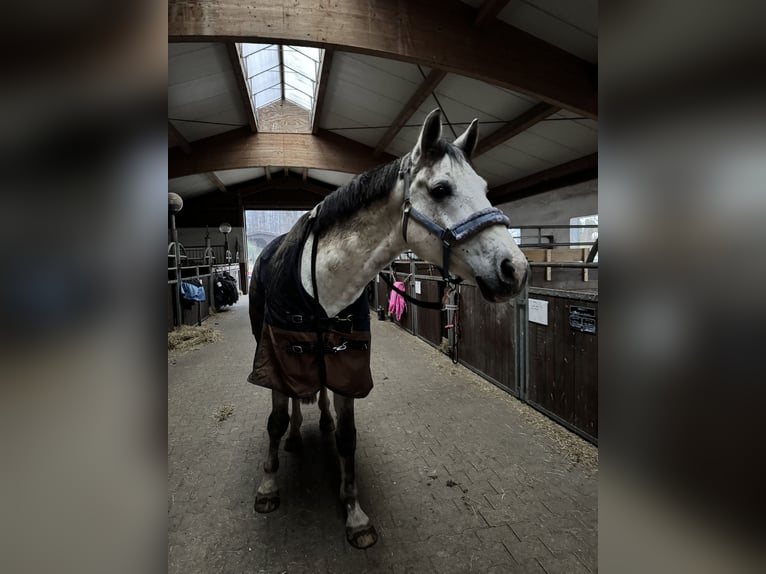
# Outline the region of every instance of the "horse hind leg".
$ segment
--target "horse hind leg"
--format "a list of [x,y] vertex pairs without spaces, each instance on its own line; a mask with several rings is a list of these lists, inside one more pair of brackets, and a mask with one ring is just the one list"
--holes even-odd
[[346,536],[350,544],[356,548],[363,549],[372,546],[377,540],[376,530],[358,503],[355,476],[355,462],[356,432],[353,407],[355,399],[350,399],[334,394],[334,401],[337,419],[336,438],[336,444],[340,460],[341,476],[340,498],[344,505],[347,513],[346,526]]
[[272,391],[272,410],[268,420],[267,428],[269,436],[269,449],[267,458],[264,464],[264,475],[256,493],[254,508],[256,512],[263,513],[271,512],[277,509],[280,503],[279,492],[276,479],[277,473],[279,467],[278,452],[281,439],[287,429],[289,423],[288,404],[288,397],[276,391]]
[[291,398],[292,410],[290,418],[290,424],[289,433],[285,443],[285,450],[289,452],[297,451],[302,448],[302,440],[300,430],[303,419],[300,405],[301,399]]
[[321,387],[319,394],[320,424],[320,430],[323,432],[331,432],[335,430],[335,425],[330,410],[329,400],[326,387]]

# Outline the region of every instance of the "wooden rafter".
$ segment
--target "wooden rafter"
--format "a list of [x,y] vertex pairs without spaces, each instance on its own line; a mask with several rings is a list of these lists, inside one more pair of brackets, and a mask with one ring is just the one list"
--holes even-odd
[[[195,142],[192,152],[188,155],[173,149],[169,150],[168,161],[168,175],[170,179],[187,175],[232,169],[275,166],[297,169],[322,169],[352,173],[362,173],[396,158],[387,154],[374,158],[372,154],[372,148],[326,130],[320,130],[316,135],[308,134],[268,133],[251,134],[248,128],[242,128]],[[272,168],[271,177],[276,175]]]
[[494,205],[533,195],[547,191],[593,179],[598,176],[598,153],[588,155],[496,187],[489,191],[488,198]]
[[447,74],[441,70],[433,69],[413,94],[377,144],[373,153],[374,157],[379,157],[414,113],[423,103]]
[[245,0],[169,0],[168,28],[170,41],[240,41],[326,47],[406,61],[463,75],[503,87],[592,118],[597,117],[597,79],[596,66],[501,21],[495,20],[480,29],[472,26],[477,14],[472,7],[458,0],[421,0],[417,2],[402,2],[398,0],[377,0],[373,11],[366,0],[306,0],[299,3],[286,3],[280,0],[264,0],[258,3],[258,18],[252,17],[252,3]]
[[509,2],[509,0],[485,0],[482,5],[478,8],[473,24],[476,27],[481,27],[495,19],[497,16]]
[[251,132],[257,132],[257,121],[253,104],[248,87],[242,60],[239,54],[236,44],[233,42],[226,42],[226,47],[233,71],[235,75],[238,89],[248,121]]
[[220,191],[225,192],[227,191],[227,188],[216,174],[212,172],[207,172],[205,174],[212,184],[216,186]]
[[478,144],[474,153],[474,157],[478,156],[501,144],[529,128],[552,114],[557,112],[561,108],[545,103],[541,103],[534,106],[530,109],[509,122],[496,131],[486,137],[481,139]]
[[285,100],[285,79],[284,60],[284,56],[283,45],[280,44],[278,47],[279,67],[280,75],[281,101],[284,102]]
[[286,175],[281,175],[268,180],[263,177],[256,180],[237,185],[236,193],[241,197],[247,197],[256,194],[276,190],[284,191],[297,190],[305,191],[321,197],[324,197],[333,191],[333,187],[309,178],[305,178],[289,173]]
[[316,134],[320,128],[321,116],[323,106],[328,82],[329,75],[334,55],[334,50],[330,48],[326,48],[322,59],[321,68],[318,77],[318,83],[315,97],[311,122],[312,129],[312,133]]

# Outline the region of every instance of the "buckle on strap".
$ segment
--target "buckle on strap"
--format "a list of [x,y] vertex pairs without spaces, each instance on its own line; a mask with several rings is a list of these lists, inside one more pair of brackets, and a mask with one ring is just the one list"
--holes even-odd
[[288,350],[293,353],[298,354],[302,354],[304,351],[303,346],[298,344],[293,344],[289,346]]
[[303,315],[299,315],[295,314],[297,315],[290,315],[290,321],[295,324],[302,324],[303,322]]

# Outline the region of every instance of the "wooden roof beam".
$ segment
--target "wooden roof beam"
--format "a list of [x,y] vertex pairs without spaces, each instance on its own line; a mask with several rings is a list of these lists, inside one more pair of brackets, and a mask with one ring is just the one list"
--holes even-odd
[[[260,132],[251,134],[246,127],[195,142],[192,152],[188,155],[174,149],[168,151],[168,175],[170,179],[198,173],[218,172],[223,170],[271,166],[277,166],[296,169],[323,169],[358,174],[393,160],[393,156],[386,154],[373,158],[372,148],[326,130],[320,130],[316,135],[308,134],[268,133]],[[276,176],[272,168],[271,177]]]
[[485,0],[483,4],[478,9],[473,23],[474,27],[481,27],[495,19],[497,16],[509,2],[509,0]]
[[[438,69],[432,69],[431,73],[427,76],[402,109],[391,125],[381,138],[375,149],[374,154],[376,156],[382,153],[412,116],[416,110],[420,107],[436,88],[446,75],[445,71]],[[478,10],[474,22],[474,26],[481,27],[494,18],[497,14],[508,1],[486,0]]]
[[373,157],[379,157],[384,151],[415,112],[431,94],[447,73],[441,70],[433,69],[413,94],[377,144],[373,153]]
[[523,113],[500,128],[488,136],[481,139],[478,144],[474,153],[475,158],[510,139],[554,113],[561,109],[546,103],[540,103]]
[[281,0],[265,0],[258,2],[258,18],[252,17],[252,2],[245,0],[168,0],[168,25],[169,41],[226,41],[291,44],[324,48],[331,47],[347,51],[400,60],[463,75],[509,89],[591,118],[597,117],[597,70],[596,66],[517,28],[496,19],[480,29],[472,26],[477,14],[472,7],[458,0],[421,0],[417,2],[402,2],[398,0],[377,0],[371,10],[368,0],[306,0],[299,3],[286,3]]
[[238,88],[248,121],[251,132],[257,132],[257,121],[253,104],[247,84],[242,59],[239,54],[238,50],[235,43],[228,41],[226,45],[227,52],[235,75]]
[[320,130],[321,114],[327,88],[329,75],[335,51],[331,48],[326,48],[322,59],[321,66],[314,104],[311,122],[312,129],[312,133],[316,134]]
[[548,191],[594,179],[598,176],[598,153],[594,153],[530,175],[496,187],[489,191],[488,196],[490,202],[494,205],[527,197]]
[[213,185],[217,187],[221,192],[226,192],[227,188],[214,172],[209,172],[204,174],[210,181]]

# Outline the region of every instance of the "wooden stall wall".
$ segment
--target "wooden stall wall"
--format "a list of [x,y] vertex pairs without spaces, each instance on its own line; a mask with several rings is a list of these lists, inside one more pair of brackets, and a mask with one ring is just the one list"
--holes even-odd
[[[529,298],[548,302],[548,326],[529,321],[529,377],[526,399],[529,403],[574,429],[596,443],[598,434],[598,300],[587,300],[565,297],[543,295],[533,292]],[[595,323],[595,333],[584,332],[570,326],[570,316],[574,310],[576,323],[577,309],[592,309]]]
[[[547,326],[530,320],[517,331],[516,322],[521,315],[516,302],[494,304],[486,301],[475,286],[461,284],[460,291],[458,329],[458,359],[460,363],[594,443],[598,443],[598,293],[531,287],[528,299],[547,302]],[[407,311],[400,324],[405,329],[439,348],[443,337],[449,333],[445,328],[446,312],[418,308],[408,304]],[[413,264],[407,263],[396,265],[396,279],[405,282],[409,294],[428,301],[439,300],[444,291],[438,275],[433,279],[425,278],[432,272],[422,267],[414,269],[421,286],[420,293],[416,295],[412,279],[408,279]],[[526,383],[517,380],[517,374],[524,373],[524,364],[516,362],[524,359],[517,350],[517,332],[523,332],[526,327],[529,357]],[[387,312],[390,289],[381,280],[377,285],[379,303]]]
[[[441,345],[445,320],[445,312],[438,310],[422,308],[419,307],[414,310],[417,314],[416,329],[416,334],[425,341],[437,347]],[[436,278],[432,279],[418,279],[421,287],[421,293],[415,296],[426,301],[440,301],[443,294],[443,283]]]
[[519,391],[515,376],[514,306],[510,303],[489,303],[482,297],[478,288],[470,285],[462,285],[460,290],[459,329],[460,338],[458,348],[458,358],[461,363],[482,375],[493,383],[518,396]]

